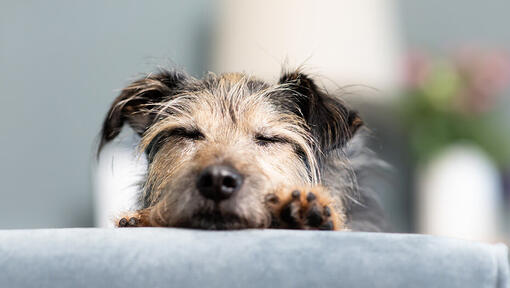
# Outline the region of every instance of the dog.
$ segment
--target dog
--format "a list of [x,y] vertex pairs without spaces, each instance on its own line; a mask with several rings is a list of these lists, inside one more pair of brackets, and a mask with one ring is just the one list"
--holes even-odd
[[103,123],[98,152],[118,135],[126,122],[140,137],[139,150],[147,156],[147,172],[141,185],[138,210],[121,215],[116,222],[118,227],[179,227],[217,230],[255,228],[280,228],[285,229],[382,231],[384,216],[376,197],[360,188],[357,178],[372,156],[364,146],[363,139],[366,129],[359,113],[347,106],[342,100],[320,88],[312,78],[299,70],[284,72],[277,83],[271,84],[242,73],[210,74],[199,80],[177,70],[162,70],[128,85],[114,101]]

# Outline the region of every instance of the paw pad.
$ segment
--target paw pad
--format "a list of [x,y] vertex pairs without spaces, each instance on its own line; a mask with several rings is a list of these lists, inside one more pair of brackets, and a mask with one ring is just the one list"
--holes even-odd
[[126,218],[124,217],[120,219],[118,223],[118,227],[138,227],[139,221],[137,218],[133,217],[129,218],[129,220]]
[[324,201],[328,198],[321,194],[322,190],[312,190],[308,192],[303,192],[299,190],[294,190],[285,196],[285,194],[281,195],[271,194],[267,195],[265,199],[271,210],[272,216],[272,222],[271,227],[276,228],[304,229],[333,230],[337,230],[334,219],[335,215],[328,205],[330,201]]

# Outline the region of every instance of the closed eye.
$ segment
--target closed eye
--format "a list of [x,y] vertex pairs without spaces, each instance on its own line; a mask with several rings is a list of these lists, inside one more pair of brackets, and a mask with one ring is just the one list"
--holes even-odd
[[174,137],[172,136],[179,137],[194,140],[200,140],[205,139],[205,136],[200,130],[196,129],[176,128],[173,129],[167,132],[169,137]]
[[262,146],[266,146],[270,144],[281,143],[290,143],[288,139],[278,136],[272,136],[261,134],[256,134],[255,137],[255,141],[258,145]]
[[167,142],[169,138],[173,137],[177,137],[183,139],[196,140],[200,140],[205,139],[205,135],[197,129],[175,128],[174,129],[161,132],[155,137],[152,140],[147,147],[145,151],[148,157],[149,163],[153,161],[156,154],[161,146]]
[[197,129],[188,129],[181,127],[168,130],[164,131],[155,136],[147,147],[146,152],[149,157],[149,161],[152,162],[152,159],[155,154],[160,148],[164,144],[168,141],[169,138],[176,137],[183,139],[196,140],[200,140],[205,139],[205,135],[201,131]]

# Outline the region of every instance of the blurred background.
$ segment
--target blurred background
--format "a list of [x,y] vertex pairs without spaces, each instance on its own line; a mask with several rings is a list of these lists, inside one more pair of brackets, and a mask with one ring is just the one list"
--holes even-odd
[[1,166],[0,228],[28,228],[105,226],[112,212],[129,207],[145,161],[132,155],[138,138],[127,129],[113,145],[109,145],[98,164],[94,157],[100,125],[110,104],[121,88],[133,80],[160,67],[180,67],[199,78],[207,72],[244,71],[274,82],[283,67],[300,67],[323,80],[319,83],[331,92],[342,94],[350,104],[360,110],[373,133],[369,145],[394,168],[373,177],[370,181],[380,193],[394,231],[426,233],[486,241],[510,241],[510,36],[509,2],[505,0],[397,1],[383,0],[333,1],[279,0],[157,1],[78,1],[0,1],[0,81],[2,110],[0,114]]

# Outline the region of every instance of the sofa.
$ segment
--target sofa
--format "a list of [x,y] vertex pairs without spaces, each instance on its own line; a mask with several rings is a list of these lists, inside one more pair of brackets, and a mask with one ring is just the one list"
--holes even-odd
[[273,230],[204,231],[167,228],[125,228],[119,229],[73,228],[68,229],[12,230],[0,230],[0,287],[123,287],[341,287],[440,287],[459,288],[510,287],[507,246],[501,244],[492,245],[424,235],[317,231]]

